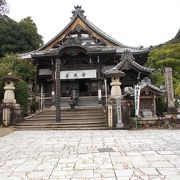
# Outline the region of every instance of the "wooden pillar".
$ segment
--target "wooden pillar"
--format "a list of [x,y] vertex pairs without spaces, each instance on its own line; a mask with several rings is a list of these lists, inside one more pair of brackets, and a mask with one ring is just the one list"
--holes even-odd
[[38,75],[37,64],[35,67],[34,79],[34,83],[33,96],[32,105],[33,103],[35,107],[34,106],[34,111],[38,110],[37,109],[35,109],[39,107],[36,107],[36,102],[38,102],[37,97],[37,73]]
[[[56,79],[55,74],[56,70],[55,72],[56,68],[55,66],[57,64],[53,65],[55,64],[52,64],[52,80],[53,80],[51,84],[51,90],[52,104],[53,108],[55,105],[55,89],[56,91],[55,82],[56,84],[55,79]],[[53,60],[52,61],[53,63]]]
[[60,107],[61,109],[60,103],[61,105],[61,99],[60,95],[61,97],[61,93],[60,78],[60,59],[56,59],[56,121],[60,122],[61,120],[61,111]]

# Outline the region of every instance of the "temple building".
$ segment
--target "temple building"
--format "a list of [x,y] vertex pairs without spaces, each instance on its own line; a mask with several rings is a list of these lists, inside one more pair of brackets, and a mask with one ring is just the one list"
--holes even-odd
[[[131,47],[122,44],[101,30],[88,20],[84,14],[84,10],[79,6],[75,6],[75,8],[72,12],[71,22],[51,40],[37,50],[30,53],[23,54],[21,58],[28,59],[32,59],[37,68],[36,81],[36,95],[39,99],[39,103],[42,109],[45,108],[55,106],[55,96],[58,92],[61,97],[61,107],[68,107],[70,97],[74,96],[78,96],[78,102],[74,105],[79,106],[98,106],[107,104],[107,99],[110,94],[110,79],[105,77],[105,73],[114,68],[115,68],[125,73],[121,80],[121,87],[123,94],[127,88],[133,88],[136,84],[140,83],[143,78],[147,77],[151,74],[152,70],[144,66],[147,60],[149,49],[141,47]],[[57,91],[56,84],[57,58],[60,62],[60,89]],[[156,90],[155,94],[160,92]],[[151,86],[148,87],[152,90]],[[31,95],[30,99],[32,99]]]

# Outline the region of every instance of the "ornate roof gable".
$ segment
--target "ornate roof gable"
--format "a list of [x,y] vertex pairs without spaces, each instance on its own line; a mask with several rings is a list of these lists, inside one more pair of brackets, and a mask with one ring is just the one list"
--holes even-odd
[[[82,33],[83,34],[90,36],[88,37],[84,38],[87,42],[87,40],[91,41],[90,40],[95,41],[95,43],[99,43],[100,45],[115,46],[126,47],[108,35],[98,28],[88,20],[84,14],[85,11],[80,7],[82,6],[74,6],[75,10],[72,11],[72,14],[71,21],[63,30],[47,43],[37,50],[47,50],[54,47],[58,47],[64,44],[64,42],[68,39],[83,39],[83,38],[84,37],[80,37]],[[77,37],[74,36],[77,35]]]
[[134,58],[132,53],[129,51],[125,51],[124,54],[121,55],[120,63],[114,67],[122,71],[125,70],[134,69],[135,71],[142,72],[146,74],[150,74],[152,71],[152,70],[143,66],[142,66],[139,64],[135,62],[135,58]]

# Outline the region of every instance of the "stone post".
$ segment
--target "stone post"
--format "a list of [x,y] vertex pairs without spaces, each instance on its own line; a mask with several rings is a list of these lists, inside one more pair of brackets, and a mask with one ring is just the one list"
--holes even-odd
[[166,67],[164,70],[165,82],[167,97],[168,112],[170,113],[175,112],[174,97],[173,85],[172,76],[172,68],[170,67]]
[[3,125],[4,127],[8,127],[10,123],[11,113],[11,111],[9,107],[4,107],[3,110]]
[[153,100],[153,115],[156,116],[157,115],[156,112],[156,95],[154,93]]
[[116,107],[117,121],[116,127],[119,128],[123,128],[124,126],[124,125],[122,121],[122,112],[121,105],[122,107],[121,99],[122,101],[121,97],[123,96],[120,96],[116,98]]
[[108,104],[108,127],[112,128],[113,126],[113,108],[111,104]]

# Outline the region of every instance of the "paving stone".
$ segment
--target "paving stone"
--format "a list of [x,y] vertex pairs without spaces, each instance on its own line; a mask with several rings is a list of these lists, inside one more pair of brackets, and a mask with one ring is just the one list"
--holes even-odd
[[[180,130],[150,130],[136,131],[120,130],[112,131],[114,130],[74,131],[65,131],[47,130],[45,131],[16,131],[4,137],[0,138],[0,180],[15,179],[44,179],[55,180],[60,179],[65,180],[69,179],[88,180],[92,179],[99,180],[114,180],[118,179],[123,180],[137,180],[141,179],[146,180],[174,180],[180,180]],[[115,151],[99,152],[98,149],[103,149],[105,148],[113,149]]]
[[157,168],[158,171],[163,175],[180,175],[180,172],[179,174],[178,169],[174,168]]
[[145,175],[152,176],[159,175],[158,171],[154,168],[139,168],[141,172]]
[[119,179],[123,177],[127,177],[130,178],[133,174],[133,169],[125,169],[121,170],[115,170],[116,175],[118,178]]
[[94,176],[95,180],[97,178],[115,178],[115,173],[114,169],[96,169],[98,170],[94,170]]
[[174,167],[172,164],[167,161],[153,161],[152,164],[152,166],[156,168],[159,167],[164,167],[162,168],[170,167]]
[[180,180],[180,175],[168,175],[167,177],[166,175],[166,180]]
[[74,170],[72,176],[74,178],[78,178],[82,179],[89,178],[93,178],[94,176],[93,170]]

